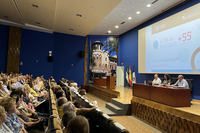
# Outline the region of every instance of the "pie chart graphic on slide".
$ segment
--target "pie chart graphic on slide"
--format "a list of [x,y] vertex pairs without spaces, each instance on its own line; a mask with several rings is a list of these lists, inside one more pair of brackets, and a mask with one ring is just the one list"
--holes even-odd
[[196,49],[193,54],[191,60],[191,66],[194,72],[196,73],[200,73],[196,68],[195,65],[195,58],[198,53],[199,51],[200,53],[200,47]]

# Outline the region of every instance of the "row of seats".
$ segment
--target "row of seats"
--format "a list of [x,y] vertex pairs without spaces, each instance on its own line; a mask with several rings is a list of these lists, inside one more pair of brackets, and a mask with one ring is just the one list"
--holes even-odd
[[[97,109],[94,110],[86,114],[86,118],[89,118],[91,129],[92,130],[91,133],[93,131],[101,133],[128,133],[130,132],[117,122],[113,121],[113,119],[106,114],[104,114],[101,110],[97,108]],[[80,94],[76,93],[76,100],[79,104],[81,106],[85,108],[92,108],[93,106],[93,104],[89,103],[89,101],[83,98]]]
[[50,104],[49,108],[50,116],[48,124],[48,133],[63,133],[61,126],[61,122],[59,117],[58,112],[55,101],[54,95],[52,89],[49,89],[49,106]]

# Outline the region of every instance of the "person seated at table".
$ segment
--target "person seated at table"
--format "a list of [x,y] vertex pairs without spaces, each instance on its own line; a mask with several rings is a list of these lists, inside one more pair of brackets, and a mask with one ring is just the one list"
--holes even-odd
[[171,86],[176,86],[189,89],[189,87],[188,82],[184,79],[183,75],[179,75],[178,77],[178,81],[173,85]]
[[163,79],[162,85],[170,85],[171,84],[171,80],[169,75],[167,74],[164,75],[164,81]]
[[152,85],[157,85],[161,84],[161,81],[159,77],[158,78],[158,74],[155,74],[154,77],[154,81],[153,79]]

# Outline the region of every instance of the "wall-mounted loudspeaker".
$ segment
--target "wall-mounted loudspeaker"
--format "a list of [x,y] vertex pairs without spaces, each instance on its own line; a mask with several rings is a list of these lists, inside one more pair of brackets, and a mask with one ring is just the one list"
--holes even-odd
[[85,56],[85,51],[79,51],[79,57],[84,58]]
[[53,62],[53,56],[48,56],[48,62]]

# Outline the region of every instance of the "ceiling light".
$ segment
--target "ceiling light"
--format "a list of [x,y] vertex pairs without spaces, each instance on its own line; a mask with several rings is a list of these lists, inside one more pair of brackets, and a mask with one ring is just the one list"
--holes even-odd
[[118,24],[117,26],[116,24],[115,28],[119,28]]
[[140,11],[137,11],[136,14],[140,14]]
[[110,29],[108,32],[109,33],[111,33]]
[[75,16],[82,17],[82,15],[80,14],[78,14]]
[[128,17],[129,20],[133,18],[132,17]]
[[31,6],[38,8],[38,5],[31,4],[33,5]]
[[40,24],[42,23],[36,22],[36,24]]
[[147,7],[151,7],[151,4],[147,4]]
[[10,18],[8,16],[4,16],[4,18]]

